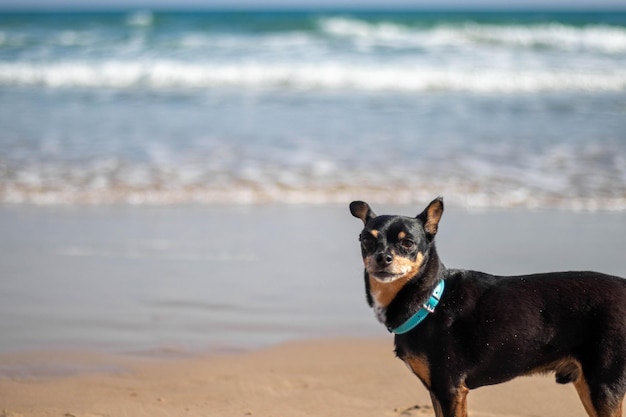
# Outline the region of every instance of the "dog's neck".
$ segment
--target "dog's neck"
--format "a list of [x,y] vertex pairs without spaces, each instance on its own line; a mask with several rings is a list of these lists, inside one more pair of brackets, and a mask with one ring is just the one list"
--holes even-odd
[[402,288],[398,289],[392,300],[386,305],[382,305],[376,302],[376,298],[373,293],[375,303],[373,307],[380,322],[389,328],[393,328],[397,327],[422,308],[424,304],[428,301],[439,281],[443,278],[445,267],[440,260],[434,242],[426,254],[421,268],[413,277],[405,282]]

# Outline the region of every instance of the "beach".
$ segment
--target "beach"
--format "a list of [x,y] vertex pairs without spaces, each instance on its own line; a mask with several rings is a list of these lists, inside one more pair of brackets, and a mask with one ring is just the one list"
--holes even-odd
[[[94,355],[84,357],[79,354],[72,355],[71,360],[115,364],[115,371],[42,378],[0,379],[0,412],[3,417],[42,416],[88,417],[101,416],[220,416],[228,417],[253,416],[337,416],[356,415],[366,417],[397,416],[434,416],[428,394],[421,384],[392,353],[392,342],[388,339],[336,339],[293,342],[254,352],[222,356],[201,356],[190,359],[149,362]],[[470,415],[478,417],[548,416],[567,417],[586,415],[572,386],[557,385],[551,375],[520,378],[498,386],[486,387],[470,392],[468,399]],[[29,355],[23,355],[20,360],[29,360]]]
[[[378,214],[418,215],[432,199],[443,195],[446,207],[435,241],[445,266],[509,275],[568,270],[593,270],[626,277],[626,70],[626,13],[622,11],[389,11],[373,10],[333,11],[236,11],[0,12],[0,417],[239,416],[433,416],[427,393],[393,353],[392,338],[367,306],[358,236],[363,225],[347,211],[351,200],[366,200]],[[471,416],[585,416],[572,387],[556,385],[552,376],[532,376],[472,392],[468,402]]]
[[[270,206],[66,207],[4,206],[0,208],[2,284],[0,378],[0,409],[4,416],[168,416],[172,415],[267,416],[361,415],[365,416],[434,415],[425,389],[393,355],[393,340],[366,305],[357,237],[362,225],[342,206]],[[502,275],[568,269],[591,269],[626,276],[623,262],[625,217],[622,213],[581,213],[554,211],[492,210],[473,211],[451,206],[444,214],[437,239],[441,258],[448,267],[473,268]],[[469,410],[474,416],[585,416],[573,387],[556,385],[552,376],[525,377],[499,386],[479,389],[469,395]],[[379,213],[417,214],[422,207],[374,205]]]

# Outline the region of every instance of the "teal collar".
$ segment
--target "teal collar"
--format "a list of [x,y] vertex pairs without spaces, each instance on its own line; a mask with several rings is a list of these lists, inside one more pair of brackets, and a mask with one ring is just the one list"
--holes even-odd
[[445,285],[444,280],[440,280],[429,299],[423,306],[424,307],[420,309],[401,325],[395,329],[389,328],[389,331],[398,334],[403,334],[408,332],[417,326],[427,317],[429,313],[433,313],[440,300],[444,290]]

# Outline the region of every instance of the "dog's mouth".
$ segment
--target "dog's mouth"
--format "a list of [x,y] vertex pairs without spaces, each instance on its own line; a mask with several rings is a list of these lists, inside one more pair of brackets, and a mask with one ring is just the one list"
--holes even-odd
[[382,271],[371,271],[370,270],[369,275],[378,281],[383,282],[390,282],[402,277],[402,274],[392,273],[394,272]]

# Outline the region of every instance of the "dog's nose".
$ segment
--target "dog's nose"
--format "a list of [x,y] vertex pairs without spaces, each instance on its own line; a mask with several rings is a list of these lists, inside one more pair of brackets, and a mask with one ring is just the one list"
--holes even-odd
[[380,253],[376,255],[376,262],[381,266],[387,266],[391,264],[393,260],[393,258],[390,254]]

